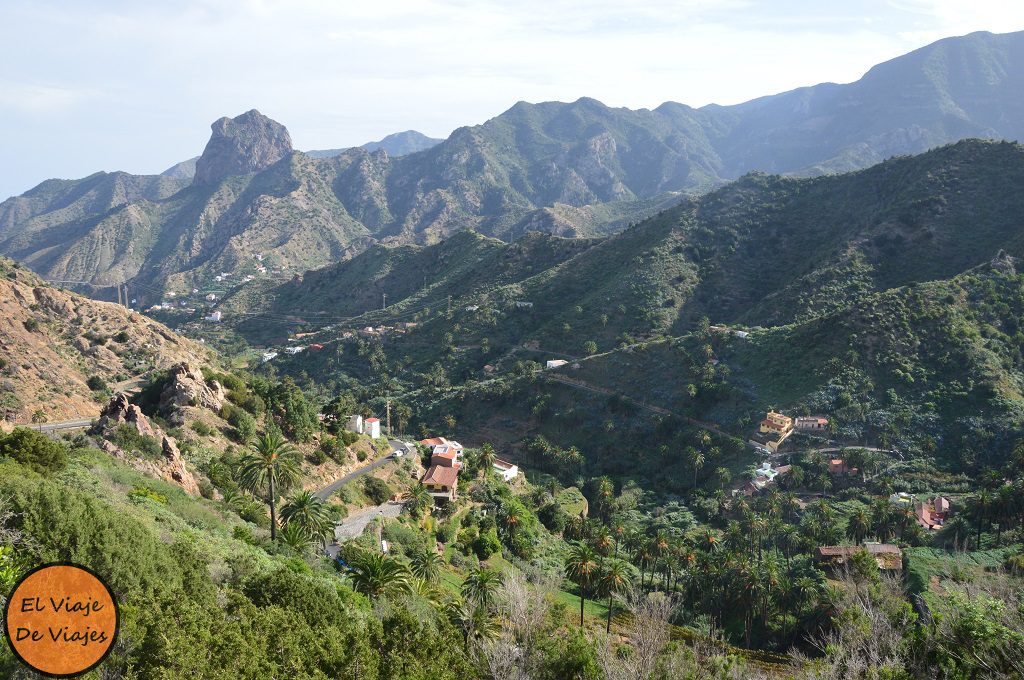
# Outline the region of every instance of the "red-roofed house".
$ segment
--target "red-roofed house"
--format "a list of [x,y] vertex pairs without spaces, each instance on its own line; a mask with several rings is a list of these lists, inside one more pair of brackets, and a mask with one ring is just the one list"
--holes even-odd
[[456,498],[457,490],[458,466],[448,466],[441,464],[432,464],[421,481],[435,501],[452,501]]
[[456,462],[460,462],[463,452],[463,446],[459,443],[440,436],[421,440],[418,443],[429,448],[433,456],[440,453],[452,453]]
[[364,433],[374,439],[381,437],[380,422],[379,418],[372,417],[366,419],[363,421],[364,427]]

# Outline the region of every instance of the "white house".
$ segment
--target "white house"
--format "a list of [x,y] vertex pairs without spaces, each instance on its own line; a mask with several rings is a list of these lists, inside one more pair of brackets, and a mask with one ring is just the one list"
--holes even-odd
[[735,336],[740,339],[747,339],[749,336],[749,332],[737,330],[733,332]]
[[213,311],[212,313],[205,317],[205,320],[215,322],[220,322],[222,319],[222,312],[218,310],[219,311]]
[[284,350],[287,354],[291,355],[295,355],[305,350],[305,346],[291,346],[293,347],[288,347]]
[[515,301],[514,305],[518,308],[533,308],[533,302],[527,301]]
[[279,353],[271,351],[267,351],[262,356],[262,362],[265,363],[277,357]]
[[364,433],[364,425],[362,416],[357,414],[350,417],[347,426],[347,430],[360,434]]
[[519,470],[518,466],[509,462],[499,459],[495,459],[493,466],[496,473],[506,482],[510,482],[519,475]]
[[211,293],[205,296],[206,300],[211,302],[216,300],[217,299],[217,295],[213,293]]
[[380,422],[379,418],[372,417],[364,420],[364,433],[374,439],[381,437]]
[[546,369],[552,369],[560,367],[570,363],[566,360],[556,359],[558,360],[548,360],[546,363]]

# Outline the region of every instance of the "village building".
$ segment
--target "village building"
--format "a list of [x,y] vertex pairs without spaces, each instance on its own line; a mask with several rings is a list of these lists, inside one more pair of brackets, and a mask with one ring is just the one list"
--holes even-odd
[[309,345],[308,349],[314,352],[318,351],[322,351],[324,349],[324,345],[320,343],[314,343]]
[[351,416],[346,426],[346,430],[359,434],[363,434],[364,430],[364,426],[363,419],[361,415],[356,414]]
[[262,354],[262,363],[266,363],[266,362],[270,361],[278,356],[277,352],[269,351]]
[[293,346],[285,348],[285,353],[291,355],[295,355],[300,353],[305,350],[305,346]]
[[766,449],[771,452],[776,452],[782,444],[793,432],[793,419],[780,413],[770,411],[760,423],[758,431],[753,437],[751,441],[755,446]]
[[502,459],[495,459],[493,466],[493,468],[498,475],[506,482],[510,482],[519,475],[519,470],[518,466]]
[[212,293],[205,295],[206,300],[211,302],[216,300],[217,299],[217,295]]
[[565,365],[569,363],[567,360],[555,359],[557,360],[550,360],[546,361],[545,369],[551,369],[558,368]]
[[863,550],[874,558],[880,570],[887,571],[902,571],[902,551],[897,545],[867,542],[862,546],[821,546],[816,549],[815,560],[824,567],[834,569],[843,567],[853,555]]
[[214,311],[204,318],[207,321],[216,322],[220,322],[222,319],[222,311]]
[[823,432],[827,432],[829,422],[827,418],[816,416],[802,416],[795,419],[794,427],[799,431],[807,433]]
[[444,465],[431,465],[427,472],[421,481],[436,502],[440,501],[444,502],[456,500],[457,495],[457,488],[458,468]]
[[906,492],[897,492],[899,493],[894,493],[889,497],[889,501],[891,504],[903,507],[911,507],[914,501],[914,496]]
[[842,458],[833,458],[829,460],[828,473],[834,475],[849,475],[856,474],[860,471],[856,468],[851,468]]
[[949,514],[951,508],[950,499],[938,496],[928,501],[919,501],[914,503],[914,511],[918,524],[923,528],[930,531],[942,528]]
[[463,451],[463,446],[459,443],[440,436],[421,440],[420,439],[419,444],[428,448],[432,455],[453,453],[455,462],[461,462]]
[[381,437],[380,421],[378,418],[372,417],[364,420],[364,433],[374,439]]
[[514,305],[518,308],[526,308],[528,309],[533,307],[533,302],[525,301],[515,301]]

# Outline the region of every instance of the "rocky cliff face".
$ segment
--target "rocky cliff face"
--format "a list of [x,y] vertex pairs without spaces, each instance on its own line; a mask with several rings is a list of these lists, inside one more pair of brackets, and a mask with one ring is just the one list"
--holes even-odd
[[187,469],[174,439],[165,434],[160,428],[150,422],[137,405],[130,403],[126,394],[120,393],[113,397],[103,410],[94,431],[98,434],[107,435],[119,425],[126,424],[134,428],[140,435],[153,438],[161,443],[161,458],[157,460],[150,460],[132,455],[105,439],[99,444],[104,450],[118,458],[126,461],[140,471],[176,484],[192,495],[199,495],[199,487],[192,473]]
[[254,109],[233,118],[224,117],[213,123],[211,137],[202,155],[196,162],[194,184],[212,184],[226,177],[236,175],[246,175],[258,172],[272,165],[292,152],[290,135],[285,127]]

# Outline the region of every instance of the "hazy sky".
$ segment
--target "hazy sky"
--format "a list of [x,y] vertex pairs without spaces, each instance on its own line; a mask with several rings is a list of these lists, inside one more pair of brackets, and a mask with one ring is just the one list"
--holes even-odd
[[0,198],[22,192],[48,177],[80,177],[99,170],[154,173],[202,151],[213,119],[255,108],[288,126],[297,149],[349,147],[409,128],[442,138],[457,126],[480,123],[519,101],[573,100],[585,95],[616,106],[653,108],[667,99],[694,105],[734,103],[808,84],[855,81],[871,66],[943,37],[981,30],[1004,32],[1024,29],[1024,3],[1007,0],[864,0],[860,2],[705,0],[288,0],[94,1],[0,0]]

